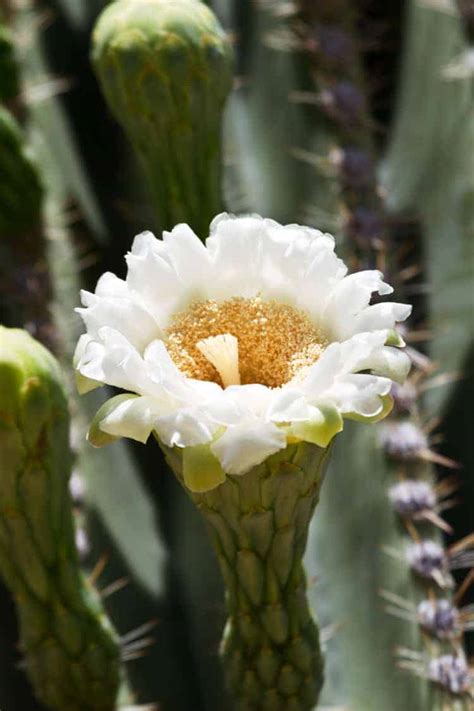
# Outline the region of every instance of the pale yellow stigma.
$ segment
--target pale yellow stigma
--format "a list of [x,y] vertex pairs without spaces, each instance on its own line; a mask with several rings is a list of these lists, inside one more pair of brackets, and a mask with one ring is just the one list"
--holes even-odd
[[224,387],[232,385],[240,385],[240,378],[238,352],[238,341],[236,337],[230,334],[224,334],[216,336],[211,336],[196,343],[196,347],[215,368],[220,376]]
[[178,367],[187,377],[216,382],[225,387],[232,384],[262,384],[272,388],[281,386],[316,362],[329,342],[307,314],[287,304],[264,300],[257,296],[250,298],[235,297],[220,303],[211,299],[191,304],[187,309],[175,315],[166,331],[166,345],[171,358]]

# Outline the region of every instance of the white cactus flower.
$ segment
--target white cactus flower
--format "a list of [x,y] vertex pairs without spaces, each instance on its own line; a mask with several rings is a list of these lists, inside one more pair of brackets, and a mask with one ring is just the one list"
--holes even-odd
[[243,474],[291,442],[303,440],[325,447],[343,426],[343,418],[370,420],[382,417],[389,410],[391,381],[403,382],[409,369],[409,358],[397,348],[403,343],[394,330],[396,323],[407,318],[412,307],[390,301],[370,305],[374,291],[384,296],[392,292],[379,271],[364,271],[347,276],[347,268],[334,252],[334,237],[300,225],[284,225],[256,216],[236,217],[224,214],[214,219],[205,246],[185,223],[177,226],[158,240],[148,231],[137,236],[127,257],[128,272],[125,281],[108,272],[100,278],[94,294],[82,291],[83,308],[79,310],[88,331],[79,339],[75,359],[81,393],[105,383],[127,392],[108,401],[97,414],[88,437],[97,446],[118,437],[128,437],[145,443],[152,431],[165,446],[183,448],[184,478],[189,487],[199,492],[221,484],[227,474]]

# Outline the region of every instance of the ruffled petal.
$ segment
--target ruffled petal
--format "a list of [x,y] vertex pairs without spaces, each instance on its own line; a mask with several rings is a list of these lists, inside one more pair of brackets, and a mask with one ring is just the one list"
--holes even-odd
[[156,399],[149,397],[132,396],[116,402],[116,406],[108,412],[105,416],[98,424],[100,430],[114,437],[127,437],[145,444],[154,428],[154,424],[157,418],[161,414],[162,408],[162,404]]
[[193,294],[193,299],[203,299],[207,298],[208,285],[212,279],[212,266],[208,250],[189,226],[185,224],[179,224],[170,232],[163,232],[163,241],[166,249],[166,253],[185,289]]
[[270,455],[286,447],[286,436],[283,430],[271,423],[259,422],[250,422],[229,427],[221,437],[210,447],[219,460],[224,471],[230,474],[243,474],[266,459]]
[[154,319],[144,308],[130,298],[130,293],[125,298],[111,295],[103,296],[98,296],[82,290],[81,297],[85,308],[77,308],[76,310],[81,316],[89,334],[92,338],[97,339],[99,331],[102,327],[106,326],[120,332],[137,350],[142,351],[150,341],[160,336],[162,332]]
[[138,352],[120,332],[110,328],[104,327],[99,330],[99,341],[90,340],[86,345],[77,367],[81,374],[87,378],[104,383],[129,391],[145,395],[156,393],[152,380],[148,377],[143,359]]
[[368,270],[355,273],[345,277],[337,284],[330,297],[327,305],[322,315],[322,326],[329,337],[336,341],[344,340],[352,334],[351,328],[353,320],[368,306],[373,293],[384,295],[392,293],[393,289],[383,281],[383,275],[377,270]]
[[343,430],[343,419],[337,407],[330,405],[322,405],[318,407],[311,407],[307,419],[296,421],[287,429],[287,436],[299,440],[306,441],[321,447],[327,447],[335,435]]
[[162,328],[166,327],[169,319],[173,312],[182,308],[185,303],[186,295],[183,285],[172,263],[166,258],[165,247],[149,233],[145,233],[135,238],[131,251],[126,257],[128,268],[126,283],[129,289],[144,306]]
[[348,327],[347,332],[348,337],[356,333],[363,332],[381,330],[394,330],[396,323],[404,321],[408,318],[411,313],[412,309],[410,305],[393,302],[385,302],[383,303],[375,304],[367,307],[353,319],[353,323]]
[[166,415],[156,418],[154,428],[160,439],[166,446],[191,447],[198,445],[205,444],[211,441],[217,428],[201,410],[191,410],[178,409]]
[[75,369],[75,381],[78,392],[82,395],[87,393],[103,385],[103,381],[88,378],[82,374],[78,368],[81,360],[88,345],[92,340],[91,336],[87,333],[81,335],[78,341],[73,358],[73,365]]

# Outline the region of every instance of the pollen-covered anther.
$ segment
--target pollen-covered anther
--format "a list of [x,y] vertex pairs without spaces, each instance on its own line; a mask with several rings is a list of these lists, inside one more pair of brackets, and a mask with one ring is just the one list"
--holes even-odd
[[464,657],[460,655],[447,654],[432,659],[428,665],[428,670],[427,674],[429,679],[440,686],[444,689],[452,694],[461,695],[468,693],[472,690],[473,676],[471,671]]
[[215,368],[220,376],[224,387],[232,385],[240,385],[240,377],[238,357],[238,341],[236,337],[230,334],[224,334],[216,336],[212,336],[197,342],[196,347]]
[[167,350],[174,362],[185,375],[195,379],[213,381],[223,385],[258,383],[272,388],[281,386],[316,362],[329,342],[305,313],[287,304],[264,300],[258,296],[250,298],[236,297],[220,302],[211,299],[191,304],[186,310],[175,314],[167,330]]
[[427,599],[420,602],[417,608],[417,618],[420,624],[427,632],[440,639],[448,639],[459,636],[462,631],[462,625],[459,610],[447,599]]

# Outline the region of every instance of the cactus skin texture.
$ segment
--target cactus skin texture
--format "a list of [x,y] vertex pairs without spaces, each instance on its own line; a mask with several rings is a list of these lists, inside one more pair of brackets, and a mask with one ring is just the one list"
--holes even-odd
[[0,101],[7,101],[17,96],[19,92],[19,74],[14,52],[14,46],[11,31],[3,25],[0,18]]
[[[283,452],[275,454],[243,476],[228,476],[223,484],[206,493],[190,495],[208,523],[227,591],[226,597],[229,616],[221,647],[229,687],[233,694],[237,711],[311,711],[316,704],[323,681],[323,662],[319,641],[319,631],[309,609],[306,594],[306,581],[302,563],[311,518],[317,503],[329,451],[306,443],[290,444]],[[163,447],[167,459],[178,478],[182,482],[182,462],[179,450]]]
[[28,153],[22,132],[12,115],[5,109],[0,106],[0,237],[10,237],[14,234],[21,234],[38,227],[41,221],[41,215],[43,191],[37,168]]
[[49,708],[61,711],[113,711],[119,682],[118,661],[119,649],[116,637],[103,611],[98,597],[81,575],[75,546],[72,513],[68,487],[71,459],[68,441],[69,421],[66,399],[62,388],[58,365],[49,352],[23,330],[1,328],[0,333],[0,456],[2,463],[0,482],[0,572],[14,598],[18,612],[22,650],[25,656],[26,670],[38,699]]
[[232,75],[232,54],[227,40],[214,15],[204,4],[196,0],[118,0],[105,9],[97,22],[93,35],[92,61],[110,109],[129,137],[145,169],[159,226],[166,229],[186,220],[202,236],[206,235],[209,221],[222,210],[220,181],[221,175],[221,120],[225,101],[231,87]]

